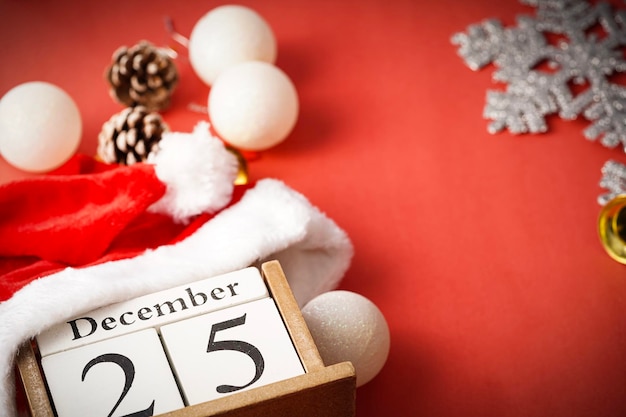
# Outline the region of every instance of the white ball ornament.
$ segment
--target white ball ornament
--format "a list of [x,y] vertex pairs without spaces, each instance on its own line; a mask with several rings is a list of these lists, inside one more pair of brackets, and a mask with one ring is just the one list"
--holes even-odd
[[22,170],[32,172],[46,172],[58,167],[67,161],[76,151],[80,143],[82,132],[82,122],[79,110],[72,98],[62,89],[52,84],[44,82],[29,82],[17,86],[6,93],[0,101],[0,153],[8,163]]
[[249,61],[234,66],[220,74],[210,91],[208,101],[208,114],[215,131],[228,143],[242,150],[257,151],[264,150],[276,145],[284,140],[296,125],[299,109],[299,102],[297,92],[292,82],[285,73],[278,68],[265,62]]
[[304,318],[325,364],[329,365],[346,361],[352,362],[356,372],[356,385],[360,386],[368,382],[378,374],[387,360],[390,346],[390,339],[389,328],[383,315],[377,307],[368,299],[358,294],[348,291],[331,291],[322,294],[309,301],[302,309],[302,314]]
[[199,77],[208,85],[212,85],[215,80],[220,73],[231,66],[246,61],[257,60],[271,63],[275,62],[277,51],[276,39],[270,27],[263,18],[252,9],[237,5],[226,5],[215,8],[202,17],[195,25],[190,35],[188,47],[191,66]]

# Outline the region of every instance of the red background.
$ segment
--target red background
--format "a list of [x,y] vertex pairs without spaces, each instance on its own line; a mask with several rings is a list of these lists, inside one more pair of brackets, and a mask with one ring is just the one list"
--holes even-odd
[[[626,160],[621,150],[610,150],[582,138],[587,122],[549,118],[549,133],[541,135],[488,134],[482,114],[487,89],[502,88],[491,81],[492,67],[474,73],[463,64],[450,40],[452,34],[486,18],[496,17],[511,26],[517,14],[535,12],[515,1],[331,0],[240,1],[256,10],[271,24],[278,41],[278,65],[293,79],[301,99],[301,114],[295,130],[284,143],[262,154],[249,165],[252,178],[277,177],[306,196],[350,234],[357,253],[341,287],[366,295],[380,307],[389,322],[392,339],[389,361],[376,379],[357,390],[357,416],[626,416],[626,269],[609,258],[599,244],[596,230],[600,169],[607,159]],[[174,45],[164,28],[163,16],[171,16],[179,32],[187,36],[198,19],[221,1],[36,1],[0,0],[0,96],[23,81],[44,80],[60,86],[75,99],[83,115],[84,133],[80,151],[93,156],[101,124],[122,107],[109,99],[103,73],[115,48],[146,39],[158,45]],[[173,130],[188,131],[207,116],[187,110],[187,103],[205,104],[209,89],[192,72],[183,49],[177,63],[182,78],[171,107],[163,116]],[[26,176],[0,160],[1,182]]]

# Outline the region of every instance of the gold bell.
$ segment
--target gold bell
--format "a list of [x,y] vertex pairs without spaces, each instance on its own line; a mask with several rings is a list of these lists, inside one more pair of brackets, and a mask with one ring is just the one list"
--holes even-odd
[[615,260],[626,265],[626,194],[621,194],[609,201],[601,210],[598,221],[598,229],[600,240],[608,254]]
[[236,156],[238,163],[238,172],[236,177],[234,181],[234,185],[244,185],[248,183],[249,178],[247,162],[241,152],[235,148],[231,146],[226,146],[227,150]]

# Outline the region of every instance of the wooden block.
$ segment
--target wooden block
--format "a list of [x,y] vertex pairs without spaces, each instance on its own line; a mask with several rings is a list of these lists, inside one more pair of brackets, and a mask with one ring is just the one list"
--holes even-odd
[[161,336],[187,404],[192,405],[197,404],[303,374],[304,370],[272,298],[266,298],[161,327]]
[[165,324],[269,296],[268,292],[258,269],[252,267],[165,290],[101,308],[59,324],[37,336],[37,341],[41,355],[45,356],[62,351],[148,328],[157,328]]
[[155,329],[147,329],[142,331],[50,355],[42,358],[42,365],[58,417],[73,417],[119,415],[134,415],[151,416],[182,408],[184,404]]
[[[269,293],[276,305],[306,373],[280,381],[244,390],[209,401],[164,413],[160,417],[251,417],[263,415],[275,417],[353,417],[355,413],[356,380],[354,368],[349,362],[326,366],[321,359],[280,266],[276,260],[262,264],[263,276]],[[23,345],[17,358],[17,364],[31,408],[32,417],[51,417],[51,409],[45,386],[36,361],[30,342]],[[232,328],[215,332],[214,343],[235,338],[222,339]],[[245,360],[254,363],[246,354],[236,351]],[[85,415],[96,415],[95,411],[90,409]],[[211,355],[219,353],[212,351],[207,353]],[[208,337],[205,344],[208,350]],[[113,415],[127,415],[122,413]]]
[[44,381],[40,370],[39,361],[32,344],[30,340],[21,345],[18,351],[16,360],[19,378],[23,386],[28,406],[34,417],[54,417],[54,413],[46,390]]
[[356,380],[353,366],[348,362],[343,362],[292,378],[236,394],[164,414],[159,417],[256,417],[260,416],[283,417],[353,417],[355,413]]
[[275,302],[304,367],[306,372],[322,369],[324,368],[324,364],[306,324],[280,265],[279,261],[270,261],[262,264],[263,275],[269,291]]

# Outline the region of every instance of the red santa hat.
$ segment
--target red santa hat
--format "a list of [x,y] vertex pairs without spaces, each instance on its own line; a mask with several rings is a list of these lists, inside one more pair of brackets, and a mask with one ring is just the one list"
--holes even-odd
[[126,166],[112,166],[98,163],[91,158],[78,156],[54,174],[11,183],[0,187],[0,370],[3,385],[0,389],[0,416],[15,416],[13,364],[18,345],[52,325],[101,306],[257,264],[269,259],[278,259],[285,271],[296,299],[301,306],[314,297],[336,287],[349,265],[352,255],[352,246],[345,232],[300,194],[278,180],[267,179],[243,186],[233,186],[238,161],[209,130],[208,123],[199,123],[191,134],[166,133],[160,143],[161,151],[150,162]]

